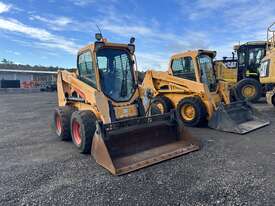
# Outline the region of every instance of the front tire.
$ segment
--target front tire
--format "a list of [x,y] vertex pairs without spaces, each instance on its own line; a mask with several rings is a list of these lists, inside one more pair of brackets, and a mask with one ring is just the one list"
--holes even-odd
[[81,153],[86,154],[90,153],[91,151],[92,139],[94,135],[96,128],[96,117],[92,112],[83,110],[85,111],[77,111],[72,114],[71,121],[71,133],[72,139],[75,145],[79,150]]
[[244,100],[246,100],[252,102],[258,101],[261,98],[262,94],[262,87],[259,81],[256,80],[251,78],[247,78],[238,82],[236,86],[236,91],[239,98],[239,99]]
[[172,104],[169,98],[168,98],[164,96],[158,96],[154,98],[153,98],[151,106],[151,112],[152,114],[156,113],[157,110],[157,114],[162,114],[170,112],[170,111],[172,108]]
[[177,114],[179,118],[185,125],[194,127],[195,126],[201,125],[206,119],[206,111],[205,107],[203,103],[200,99],[199,97],[186,97],[188,98],[184,98],[178,103],[177,108]]

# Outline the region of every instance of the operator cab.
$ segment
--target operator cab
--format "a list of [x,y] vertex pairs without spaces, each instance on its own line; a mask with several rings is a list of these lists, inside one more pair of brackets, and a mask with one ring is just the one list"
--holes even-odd
[[214,51],[203,50],[199,50],[197,51],[188,51],[183,53],[177,54],[171,57],[170,67],[169,72],[173,74],[173,76],[174,76],[189,80],[199,82],[206,84],[211,92],[216,91],[217,87],[217,82],[216,77],[214,72],[213,61],[214,57],[216,56],[216,52]]
[[248,42],[244,44],[240,45],[234,46],[234,49],[237,54],[238,58],[238,65],[237,80],[239,81],[247,77],[254,78],[258,80],[259,78],[259,74],[258,69],[260,65],[261,61],[266,54],[266,42],[264,41],[259,41],[255,42]]
[[79,78],[86,83],[95,88],[100,88],[103,93],[112,100],[116,102],[120,102],[129,101],[135,93],[137,89],[137,84],[134,72],[135,71],[134,50],[135,52],[134,38],[131,39],[129,44],[120,44],[108,43],[106,39],[102,38],[102,34],[96,34],[97,41],[92,45],[89,45],[80,51],[78,55],[78,68]]

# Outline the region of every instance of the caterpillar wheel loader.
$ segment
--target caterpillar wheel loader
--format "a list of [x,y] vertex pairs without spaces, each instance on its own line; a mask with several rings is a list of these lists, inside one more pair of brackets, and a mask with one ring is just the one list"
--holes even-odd
[[194,151],[199,149],[199,143],[188,132],[176,118],[175,112],[166,113],[161,115],[147,115],[142,101],[144,91],[138,86],[136,74],[135,47],[133,37],[128,44],[124,44],[112,43],[103,38],[101,34],[96,34],[97,41],[93,44],[88,45],[80,50],[77,57],[77,71],[73,72],[63,71],[59,71],[57,79],[58,107],[54,113],[54,123],[56,134],[63,140],[72,140],[81,153],[91,153],[96,162],[108,170],[115,175],[120,175],[178,156]]
[[223,60],[219,60],[215,61],[215,67],[218,80],[219,79],[229,82],[229,86],[235,93],[237,98],[243,100],[247,100],[253,102],[258,101],[265,93],[269,89],[265,85],[261,84],[259,75],[258,68],[262,59],[266,53],[266,41],[253,41],[243,44],[234,46],[234,52],[236,53],[232,52],[232,58],[224,57]]
[[275,107],[275,27],[274,29],[275,22],[269,26],[267,30],[267,39],[266,52],[266,56],[262,59],[261,64],[259,69],[260,77],[260,82],[263,84],[268,85],[272,88],[270,90],[266,92],[266,99],[268,103],[274,105]]
[[[262,62],[270,58],[270,52],[272,47],[272,39],[274,34],[272,28],[274,26],[275,22],[267,28],[267,41],[258,41],[248,42],[244,44],[240,45],[235,45],[234,50],[237,55],[236,59],[233,51],[233,57],[231,58],[224,57],[224,59],[215,61],[215,67],[218,79],[224,80],[228,82],[230,87],[236,94],[239,99],[243,100],[245,99],[252,102],[258,100],[274,87],[275,82],[266,76],[261,76],[259,69]],[[266,57],[267,54],[269,57]],[[269,36],[271,33],[271,37]]]
[[244,101],[231,102],[230,93],[228,87],[228,83],[223,81],[217,81],[214,71],[213,62],[216,52],[204,50],[190,51],[173,55],[170,60],[168,72],[154,71],[150,70],[146,72],[144,80],[142,85],[144,89],[151,92],[154,97],[151,104],[158,108],[160,113],[166,113],[172,109],[176,109],[177,115],[185,125],[192,126],[196,126],[208,119],[208,126],[212,128],[228,132],[243,134],[264,126],[269,124],[251,105]]

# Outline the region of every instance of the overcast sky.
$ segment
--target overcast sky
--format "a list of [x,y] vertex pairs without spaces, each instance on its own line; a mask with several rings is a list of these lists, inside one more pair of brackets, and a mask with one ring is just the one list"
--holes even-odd
[[136,52],[139,70],[154,69],[166,70],[169,57],[176,52],[199,48],[216,50],[219,57],[230,55],[234,44],[256,40],[265,40],[266,27],[275,20],[275,0],[269,0],[196,0],[192,1],[184,0],[168,0],[164,1],[144,0],[41,0],[14,0],[0,1],[0,58],[6,58],[17,63],[58,66],[71,68],[76,66],[76,53],[79,48],[94,41],[94,34],[97,30],[96,23],[100,26],[104,36],[110,41],[127,43],[132,35],[136,37]]

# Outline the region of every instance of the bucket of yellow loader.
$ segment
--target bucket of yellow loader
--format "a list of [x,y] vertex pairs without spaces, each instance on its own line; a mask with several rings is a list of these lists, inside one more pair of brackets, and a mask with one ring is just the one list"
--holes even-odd
[[264,116],[252,106],[252,105],[245,101],[237,101],[226,105],[222,103],[220,103],[217,109],[212,116],[207,125],[211,128],[223,131],[241,134],[244,134],[262,127],[269,125],[270,121],[266,120]]
[[115,175],[121,175],[147,166],[178,156],[194,151],[199,149],[199,144],[177,120],[174,111],[169,113],[158,115],[154,115],[150,117],[142,117],[119,121],[107,124],[97,123],[97,128],[93,139],[92,148],[92,153],[97,163],[105,168]]

